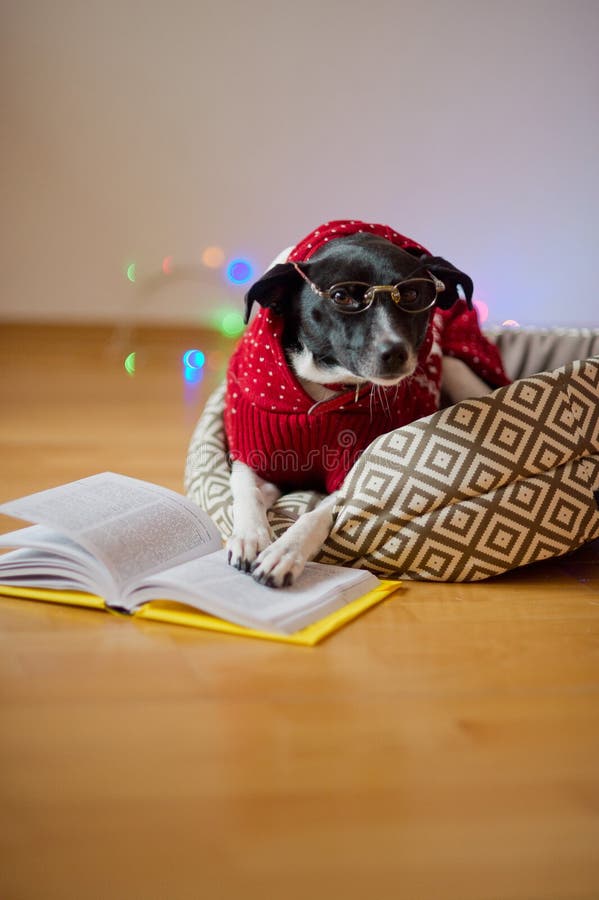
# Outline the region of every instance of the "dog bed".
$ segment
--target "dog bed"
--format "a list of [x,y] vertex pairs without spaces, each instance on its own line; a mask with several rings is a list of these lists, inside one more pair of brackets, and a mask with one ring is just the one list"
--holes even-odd
[[[599,335],[599,331],[535,332],[505,331],[489,335],[499,346],[513,383],[479,399],[463,401],[377,438],[350,471],[341,488],[332,529],[316,561],[366,568],[380,576],[439,581],[476,581],[546,558],[562,555],[599,536],[599,354]],[[225,538],[232,532],[230,474],[223,423],[224,385],[210,397],[192,437],[186,465],[185,484],[187,494],[210,514]],[[314,507],[322,495],[310,490],[284,494],[268,513],[272,531],[277,537],[303,512]],[[559,367],[533,375],[524,374],[549,361]],[[562,365],[564,357],[579,354],[587,357]]]

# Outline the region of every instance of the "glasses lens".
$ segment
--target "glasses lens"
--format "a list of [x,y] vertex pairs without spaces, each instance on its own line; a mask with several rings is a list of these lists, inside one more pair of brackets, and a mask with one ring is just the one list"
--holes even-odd
[[346,282],[331,287],[329,291],[329,295],[335,307],[342,312],[357,312],[361,311],[367,307],[369,303],[365,296],[369,285],[357,282]]
[[398,305],[406,310],[415,311],[423,311],[431,307],[436,298],[437,292],[435,284],[432,280],[426,279],[414,279],[400,283],[396,286],[396,290],[399,295]]

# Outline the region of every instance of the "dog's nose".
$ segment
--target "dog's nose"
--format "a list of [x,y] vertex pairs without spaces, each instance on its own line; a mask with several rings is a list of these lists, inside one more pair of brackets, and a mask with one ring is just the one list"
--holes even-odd
[[386,339],[379,344],[379,359],[381,367],[387,371],[398,371],[406,362],[408,358],[408,351],[406,346],[401,340]]

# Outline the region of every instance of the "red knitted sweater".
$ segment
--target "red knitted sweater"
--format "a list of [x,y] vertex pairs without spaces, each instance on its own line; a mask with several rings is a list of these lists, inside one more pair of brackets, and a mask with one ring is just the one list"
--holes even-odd
[[[312,488],[331,492],[338,489],[358,456],[378,436],[436,411],[439,407],[442,354],[462,358],[484,381],[495,387],[509,383],[497,350],[480,332],[476,312],[469,309],[464,301],[459,301],[449,310],[435,310],[419,355],[416,371],[396,386],[387,388],[364,385],[356,398],[354,386],[318,403],[306,393],[287,363],[281,343],[283,319],[267,309],[261,309],[250,324],[231,359],[228,372],[224,420],[231,459],[243,461],[263,477],[286,489]],[[289,255],[290,261],[307,260],[323,243],[360,231],[368,231],[382,236],[403,247],[414,247],[426,253],[426,248],[382,225],[372,225],[352,220],[330,222],[308,235]]]

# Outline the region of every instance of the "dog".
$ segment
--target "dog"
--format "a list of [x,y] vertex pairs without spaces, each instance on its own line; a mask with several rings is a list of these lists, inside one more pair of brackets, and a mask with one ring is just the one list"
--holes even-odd
[[[261,307],[233,355],[228,367],[224,423],[232,462],[233,532],[227,543],[229,563],[270,587],[288,586],[296,580],[308,560],[317,554],[332,526],[337,491],[357,457],[377,436],[438,410],[442,390],[449,402],[480,396],[508,382],[496,348],[482,336],[472,304],[472,278],[444,258],[432,255],[421,245],[386,226],[339,219],[314,230],[251,286],[245,298],[247,324],[254,302]],[[318,489],[326,495],[316,507],[302,514],[281,537],[273,542],[266,512],[285,490]]]

